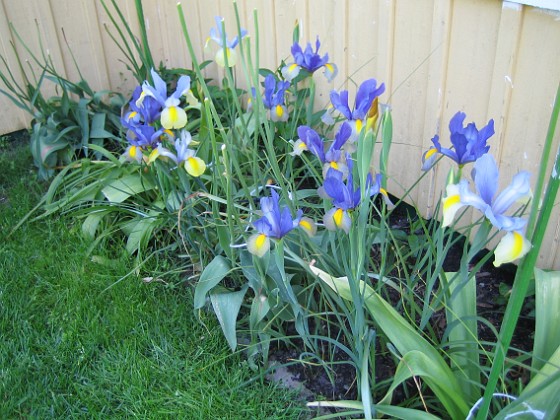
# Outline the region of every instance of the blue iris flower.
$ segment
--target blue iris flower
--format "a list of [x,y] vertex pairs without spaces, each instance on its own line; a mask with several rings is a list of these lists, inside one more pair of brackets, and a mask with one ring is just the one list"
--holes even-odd
[[143,106],[144,100],[148,97],[155,99],[163,109],[160,116],[160,120],[164,128],[169,129],[179,129],[184,127],[187,122],[187,116],[185,110],[180,106],[180,97],[188,94],[190,87],[190,76],[181,76],[177,82],[176,89],[171,95],[167,96],[167,85],[154,69],[150,69],[154,85],[152,86],[146,80],[142,85],[142,91],[135,103],[137,107]]
[[137,86],[134,91],[131,100],[129,104],[131,111],[126,118],[128,119],[132,119],[137,122],[141,120],[147,124],[150,124],[158,120],[161,114],[162,106],[156,99],[150,96],[145,97],[144,99],[137,104],[137,103],[143,91],[141,86]]
[[299,226],[302,219],[302,210],[298,211],[296,217],[292,218],[291,212],[287,206],[281,208],[279,204],[279,196],[273,189],[270,197],[263,197],[260,201],[260,205],[263,217],[252,223],[258,233],[252,235],[247,242],[248,251],[257,256],[261,257],[270,249],[270,238],[274,238],[279,239],[287,235],[290,231]]
[[321,56],[318,51],[321,45],[318,36],[317,38],[314,52],[310,42],[308,42],[304,51],[297,42],[292,45],[291,50],[295,63],[285,66],[282,70],[282,74],[286,80],[290,81],[297,77],[302,68],[308,72],[313,73],[324,66],[325,71],[324,74],[328,81],[331,82],[337,74],[338,70],[335,64],[328,62],[329,58],[328,54]]
[[375,104],[374,100],[385,91],[385,86],[382,82],[378,87],[376,79],[368,79],[362,83],[359,87],[356,95],[354,108],[351,109],[348,102],[348,90],[343,90],[339,92],[333,91],[329,94],[333,107],[341,113],[347,120],[351,122],[355,135],[359,134],[363,126],[364,122],[367,123],[367,119]]
[[525,226],[526,220],[520,217],[507,216],[505,213],[513,204],[519,201],[528,199],[531,195],[530,184],[530,173],[526,171],[521,171],[513,177],[511,184],[504,189],[496,198],[499,176],[498,168],[494,159],[491,155],[485,154],[475,162],[473,174],[474,181],[478,195],[470,191],[466,180],[462,180],[459,185],[459,192],[461,203],[465,205],[469,205],[481,211],[492,224],[498,229],[508,231],[519,231]]
[[[225,37],[222,30],[222,26],[223,18],[218,16],[215,17],[216,26],[215,28],[211,28],[210,33],[210,39],[211,39],[222,48],[227,48],[231,49],[235,48],[238,44],[240,39],[237,35],[229,41],[226,39],[225,46],[223,41]],[[241,31],[241,39],[247,35],[247,31],[243,28]]]
[[305,148],[318,157],[320,161],[324,164],[324,171],[323,175],[325,178],[329,169],[334,169],[341,172],[344,179],[348,174],[348,168],[346,164],[346,157],[342,152],[342,148],[350,138],[352,134],[352,127],[348,122],[344,122],[340,127],[336,135],[334,140],[325,153],[324,148],[324,142],[316,131],[307,126],[300,126],[297,131],[301,141],[305,144]]
[[478,130],[474,122],[472,122],[464,126],[464,122],[466,115],[462,112],[457,112],[452,118],[449,123],[450,137],[453,148],[451,149],[442,147],[439,141],[439,136],[435,135],[432,141],[434,145],[424,153],[422,170],[427,170],[431,168],[435,162],[438,153],[446,156],[453,160],[460,166],[470,162],[474,162],[489,151],[490,147],[486,144],[488,139],[495,133],[494,128],[494,122],[491,118],[486,126]]
[[329,57],[327,52],[322,58],[318,52],[321,45],[318,36],[315,45],[315,51],[313,51],[311,44],[308,42],[304,51],[298,43],[294,43],[291,49],[292,54],[294,58],[295,63],[308,72],[312,73],[327,64]]
[[126,135],[126,137],[130,144],[139,147],[143,148],[148,147],[155,147],[159,142],[159,138],[163,133],[163,129],[156,130],[154,127],[146,124],[142,124],[138,125],[130,125]]
[[302,213],[301,209],[297,212],[296,219],[292,218],[291,212],[287,206],[280,208],[279,201],[279,195],[273,190],[271,190],[271,197],[265,197],[261,198],[260,203],[261,210],[263,213],[263,217],[253,223],[254,226],[259,233],[263,233],[268,237],[279,239],[283,237],[293,229],[298,226]]
[[215,17],[216,27],[210,30],[210,35],[206,43],[208,45],[208,40],[212,40],[220,47],[215,56],[215,60],[220,67],[225,67],[227,61],[228,67],[233,67],[237,61],[237,56],[234,49],[238,44],[240,40],[247,35],[247,31],[243,28],[240,33],[241,37],[235,36],[230,42],[222,30],[222,26],[223,18],[219,17]]
[[[360,204],[362,196],[360,187],[354,188],[353,182],[352,169],[353,166],[351,158],[347,157],[348,167],[348,175],[345,183],[341,172],[332,168],[328,170],[322,189],[326,195],[331,199],[334,207],[325,214],[323,220],[326,228],[333,231],[339,229],[349,233],[351,225],[351,220],[349,211],[355,208]],[[377,174],[374,178],[370,172],[366,179],[367,197],[371,197],[377,194],[381,194],[388,207],[392,207],[393,205],[381,183],[382,179],[382,174]]]
[[285,105],[285,94],[291,83],[287,81],[277,81],[275,77],[271,74],[270,74],[265,77],[264,86],[265,88],[263,98],[263,104],[269,111],[269,116],[272,121],[287,121],[289,116],[287,108]]

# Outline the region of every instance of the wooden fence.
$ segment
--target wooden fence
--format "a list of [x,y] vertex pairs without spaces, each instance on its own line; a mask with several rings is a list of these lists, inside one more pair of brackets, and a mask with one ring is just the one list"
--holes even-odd
[[[402,196],[418,178],[422,152],[430,146],[433,135],[439,133],[443,143],[449,145],[448,122],[459,109],[480,127],[494,118],[496,133],[489,142],[501,169],[500,187],[504,187],[519,170],[529,170],[536,175],[556,89],[560,80],[560,13],[506,1],[490,0],[237,0],[242,24],[255,39],[254,13],[257,9],[260,33],[262,67],[276,68],[282,59],[289,60],[295,19],[302,24],[302,42],[314,41],[318,35],[322,41],[321,52],[327,52],[340,70],[339,76],[330,84],[318,77],[319,106],[326,106],[330,89],[348,88],[353,93],[357,84],[371,76],[386,84],[387,90],[380,100],[393,108],[394,142],[390,157],[390,192]],[[9,44],[13,37],[9,29],[10,21],[31,50],[38,54],[40,50],[37,33],[59,71],[71,79],[79,78],[70,51],[71,49],[83,75],[94,89],[111,89],[129,94],[135,83],[121,60],[123,56],[106,31],[106,26],[114,29],[99,0],[0,0],[0,51],[17,74],[14,57]],[[191,67],[191,60],[180,28],[176,0],[144,0],[144,10],[151,48],[157,62],[173,67]],[[222,16],[230,33],[235,31],[235,13],[231,0],[183,0],[182,5],[199,60],[212,58],[212,54],[204,51],[204,45],[215,16]],[[407,195],[427,216],[431,215],[443,189],[448,166],[441,164]],[[556,211],[551,221],[538,263],[539,267],[560,269],[560,211]],[[0,134],[27,127],[29,118],[1,97]],[[134,30],[138,27],[133,0],[119,0],[118,4]],[[209,77],[218,77],[219,73],[214,64],[206,70]],[[21,58],[29,58],[29,53],[17,45]],[[557,148],[560,137],[557,133],[554,141]]]

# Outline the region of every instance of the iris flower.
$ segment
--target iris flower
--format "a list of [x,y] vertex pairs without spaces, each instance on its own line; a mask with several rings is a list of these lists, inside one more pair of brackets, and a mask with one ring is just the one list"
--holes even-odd
[[160,118],[162,108],[160,103],[154,97],[144,95],[142,100],[139,101],[140,97],[143,93],[142,86],[137,86],[134,91],[129,105],[131,110],[125,118],[138,123],[142,121],[147,124],[150,124],[156,121]]
[[[352,163],[351,159],[347,158],[348,166],[348,176],[345,184],[343,181],[343,177],[341,172],[332,168],[329,169],[322,188],[324,193],[331,199],[334,207],[325,214],[323,219],[325,226],[328,230],[334,231],[338,229],[343,229],[348,235],[351,225],[351,220],[349,212],[358,206],[361,201],[361,191],[360,187],[354,189],[352,171]],[[381,193],[385,202],[389,207],[393,206],[386,191],[381,185],[381,179],[382,175],[378,174],[374,177],[369,173],[366,179],[367,196],[371,197],[379,193]]]
[[[343,153],[342,148],[352,135],[352,127],[348,122],[344,122],[335,136],[334,140],[325,153],[324,148],[324,142],[316,131],[307,126],[300,126],[297,131],[300,138],[301,143],[296,142],[294,145],[294,154],[296,149],[308,150],[320,159],[323,164],[323,177],[325,177],[330,167],[343,173],[343,180],[348,174],[348,167],[346,163],[346,155]],[[305,147],[301,147],[302,143]]]
[[298,43],[294,43],[291,48],[292,55],[294,59],[294,63],[284,67],[281,71],[283,76],[286,80],[291,81],[298,76],[302,68],[308,72],[313,73],[324,66],[324,74],[328,82],[331,82],[337,74],[338,70],[335,64],[328,62],[328,53],[321,57],[318,52],[321,45],[318,36],[315,45],[315,51],[313,51],[311,44],[308,42],[304,51]]
[[271,74],[266,76],[264,84],[265,90],[264,89],[263,102],[264,106],[269,110],[269,118],[275,122],[280,121],[284,122],[287,121],[289,116],[287,108],[285,104],[285,93],[291,84],[286,81],[277,81],[275,77]]
[[206,165],[204,161],[195,155],[195,151],[189,148],[189,146],[192,141],[191,135],[187,130],[182,130],[180,139],[176,139],[174,146],[177,153],[174,153],[168,149],[160,145],[154,150],[150,156],[150,162],[161,156],[167,157],[173,161],[179,166],[183,166],[187,173],[194,177],[198,177],[202,175],[206,169]]
[[361,202],[361,193],[360,188],[354,189],[353,182],[353,178],[351,173],[349,173],[346,184],[344,184],[341,172],[333,169],[329,169],[323,185],[324,191],[331,199],[334,207],[325,214],[323,219],[325,226],[328,230],[334,231],[338,229],[343,229],[348,235],[351,225],[351,220],[348,211],[355,208]]
[[[215,60],[218,65],[222,67],[226,67],[226,55],[227,57],[227,63],[228,67],[233,67],[237,61],[237,56],[234,50],[240,40],[237,35],[229,42],[222,30],[223,17],[215,17],[216,27],[210,30],[210,35],[206,43],[206,45],[211,38],[220,48],[215,55]],[[247,31],[244,29],[241,30],[241,39],[247,35]]]
[[[302,210],[297,211],[296,219],[292,218],[291,212],[287,206],[281,208],[279,204],[279,195],[273,190],[271,190],[271,197],[263,197],[260,201],[260,205],[263,216],[252,224],[258,232],[254,234],[247,241],[248,251],[257,256],[261,257],[270,249],[270,238],[274,238],[279,239],[283,237],[295,228],[299,226],[302,220]],[[308,223],[308,219],[306,217],[304,225]]]
[[435,162],[438,153],[442,154],[453,160],[460,166],[470,162],[474,162],[489,151],[490,146],[486,144],[487,140],[494,134],[494,122],[491,118],[486,126],[478,130],[473,122],[464,127],[465,113],[457,112],[450,121],[449,125],[451,142],[453,146],[451,149],[442,147],[439,141],[439,136],[435,135],[432,139],[434,146],[430,147],[423,155],[423,163],[422,170],[427,170],[431,168]]
[[135,161],[140,163],[143,158],[143,149],[152,148],[158,144],[160,137],[163,133],[164,129],[157,130],[152,126],[144,124],[135,125],[130,123],[126,128],[128,128],[126,135],[129,145],[126,149],[123,155],[127,161]]
[[530,174],[526,171],[520,172],[514,176],[511,184],[496,196],[499,174],[495,160],[491,155],[485,154],[474,163],[473,177],[478,194],[471,192],[467,180],[463,179],[459,184],[452,184],[447,187],[447,194],[443,201],[443,227],[451,224],[457,211],[464,206],[472,206],[478,210],[498,229],[508,232],[501,241],[496,249],[494,265],[498,266],[505,262],[509,262],[521,257],[527,253],[531,245],[521,232],[527,221],[521,217],[509,216],[505,214],[514,203],[530,198],[531,194],[529,180]]
[[181,129],[187,124],[187,116],[185,110],[179,106],[180,102],[180,97],[188,94],[190,87],[190,76],[181,76],[178,80],[175,92],[167,97],[167,88],[166,84],[153,68],[151,74],[155,86],[151,86],[146,80],[142,86],[142,92],[136,102],[136,107],[141,107],[146,96],[154,98],[160,105],[163,108],[161,114],[160,118],[162,126],[166,129]]
[[385,86],[382,82],[378,87],[376,79],[368,79],[362,83],[359,87],[356,95],[354,108],[350,109],[348,102],[348,90],[343,90],[339,93],[333,90],[330,94],[331,102],[334,108],[338,111],[351,123],[353,130],[352,142],[356,139],[363,127],[364,123],[368,124],[377,113],[377,101],[374,100],[385,91]]

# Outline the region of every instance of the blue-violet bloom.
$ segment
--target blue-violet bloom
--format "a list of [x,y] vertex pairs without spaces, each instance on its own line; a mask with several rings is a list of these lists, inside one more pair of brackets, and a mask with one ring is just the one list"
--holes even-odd
[[356,94],[355,103],[353,110],[349,107],[347,90],[343,90],[339,92],[333,91],[330,94],[331,102],[334,108],[338,111],[351,123],[353,130],[353,134],[351,142],[356,140],[365,123],[367,128],[368,123],[377,113],[377,102],[374,100],[381,95],[385,90],[385,84],[377,85],[376,79],[368,79],[360,85]]
[[240,33],[241,37],[236,36],[229,42],[222,30],[223,17],[215,17],[216,27],[211,29],[209,38],[207,39],[206,46],[211,38],[220,48],[215,55],[215,60],[218,65],[222,67],[226,67],[226,57],[227,59],[227,66],[232,67],[237,63],[237,56],[234,49],[238,44],[240,40],[247,35],[247,31],[243,28]]
[[294,152],[296,155],[296,148],[302,150],[308,150],[313,154],[318,157],[323,164],[323,177],[325,178],[328,170],[331,168],[340,171],[343,175],[344,180],[348,174],[348,167],[346,163],[346,155],[342,150],[343,147],[350,138],[352,134],[352,127],[348,122],[344,122],[340,127],[336,135],[334,140],[325,153],[324,148],[324,142],[316,131],[307,126],[300,126],[297,131],[300,138],[301,143],[296,142],[294,145]]
[[160,119],[162,126],[166,129],[181,129],[187,124],[187,116],[185,110],[180,107],[180,97],[188,94],[190,87],[190,77],[184,75],[178,79],[175,92],[167,97],[167,88],[166,84],[153,68],[151,74],[155,86],[151,86],[146,80],[142,86],[142,92],[136,103],[136,107],[141,107],[146,96],[152,97],[161,105],[163,109],[161,113]]
[[331,82],[336,76],[338,72],[337,66],[333,63],[328,62],[329,57],[327,53],[321,57],[318,51],[321,45],[318,36],[317,38],[314,52],[310,43],[308,43],[304,51],[298,43],[294,43],[291,48],[292,55],[294,59],[294,63],[286,66],[281,70],[283,77],[290,82],[298,76],[302,68],[308,72],[313,73],[324,66],[324,74],[328,82]]
[[453,148],[446,148],[442,147],[439,141],[439,136],[435,135],[432,139],[434,146],[430,147],[422,156],[423,163],[422,170],[429,170],[435,162],[438,153],[446,156],[453,160],[460,166],[470,162],[474,162],[489,151],[490,146],[486,144],[488,139],[494,134],[494,122],[491,118],[486,126],[478,130],[474,122],[469,123],[465,128],[464,123],[466,114],[462,112],[457,112],[452,118],[449,123],[450,137]]
[[252,223],[258,233],[253,234],[247,241],[248,251],[257,256],[262,257],[270,248],[270,238],[274,238],[279,239],[283,237],[299,225],[302,218],[302,210],[297,211],[296,218],[292,218],[291,212],[287,206],[281,208],[279,204],[279,195],[273,190],[271,190],[271,197],[263,197],[260,201],[260,205],[263,217]]
[[495,160],[491,155],[485,154],[475,161],[473,172],[473,177],[478,194],[471,192],[467,181],[463,179],[457,184],[447,185],[446,196],[443,200],[443,227],[451,224],[456,213],[463,206],[472,206],[481,212],[496,228],[507,232],[496,248],[494,265],[498,266],[522,257],[530,250],[531,245],[521,232],[525,226],[526,222],[523,218],[504,215],[507,210],[516,202],[529,199],[531,195],[529,179],[530,175],[526,170],[515,175],[510,185],[495,197],[497,190],[499,174]]
[[277,123],[279,121],[284,122],[288,120],[289,116],[288,110],[285,104],[285,94],[290,85],[290,82],[284,81],[277,81],[275,77],[271,73],[265,77],[264,85],[263,104],[265,108],[269,110],[269,119]]
[[160,156],[166,157],[175,162],[177,166],[183,166],[187,173],[194,177],[199,177],[206,171],[206,164],[203,159],[196,156],[195,150],[189,148],[190,143],[192,142],[192,138],[190,132],[182,129],[180,138],[175,141],[174,145],[176,152],[175,153],[161,145],[160,145],[150,154],[149,161],[150,162],[156,159]]

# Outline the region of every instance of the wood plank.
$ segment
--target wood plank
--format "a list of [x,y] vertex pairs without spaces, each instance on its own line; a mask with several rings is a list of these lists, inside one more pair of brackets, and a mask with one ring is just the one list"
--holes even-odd
[[[392,89],[385,94],[393,111],[393,143],[389,160],[389,172],[392,178],[388,184],[390,192],[402,198],[413,184],[417,181],[421,174],[422,137],[424,129],[425,104],[432,99],[427,96],[429,60],[431,51],[431,43],[433,8],[433,4],[427,1],[419,2],[413,0],[397,1],[394,10],[393,45],[392,62],[390,66],[392,70],[391,80]],[[414,188],[408,197],[408,201],[415,201],[418,193],[418,188]]]
[[[112,23],[108,13],[105,10],[100,2],[95,2],[97,14],[97,23],[100,29],[101,48],[105,57],[106,70],[109,83],[106,87],[114,91],[119,92],[128,97],[138,83],[128,68],[129,64],[123,54],[119,49],[118,45],[125,46],[119,38],[115,27]],[[136,13],[133,2],[122,0],[117,0],[117,4],[121,12],[125,17],[132,32],[138,37],[139,31],[139,27]],[[104,1],[111,14],[117,21],[118,26],[126,33],[119,20],[116,12],[108,0]],[[111,38],[110,34],[116,37],[118,44]],[[138,55],[134,51],[133,56],[138,59]],[[132,50],[135,51],[133,46],[129,45]]]
[[[533,186],[536,179],[557,86],[560,82],[560,42],[552,42],[552,40],[560,40],[560,22],[552,15],[531,7],[524,7],[523,22],[513,76],[509,111],[504,127],[504,139],[501,150],[501,171],[502,183],[508,183],[514,174],[521,170],[531,171]],[[560,252],[558,245],[557,227],[560,220],[560,212],[553,213],[537,264],[542,268],[549,268],[557,264],[557,256]],[[557,128],[554,141],[553,152],[548,165],[550,165],[560,144],[560,132]]]
[[[31,115],[22,110],[12,103],[10,99],[2,94],[0,94],[0,108],[4,111],[0,113],[0,135],[23,129],[28,127],[31,119]],[[9,30],[8,17],[4,7],[4,0],[0,4],[0,10],[4,11],[0,15],[0,54],[6,61],[16,80],[19,85],[22,81],[21,73],[18,70],[16,57],[10,44],[12,40],[12,35]],[[3,64],[0,64],[0,69],[4,74],[8,75],[7,69],[4,68]],[[0,82],[0,86],[3,90],[5,87]]]
[[[427,63],[428,69],[427,100],[425,104],[424,127],[422,134],[421,154],[429,149],[433,144],[430,140],[437,134],[442,135],[446,128],[441,125],[445,84],[447,76],[447,67],[449,56],[449,48],[452,14],[451,2],[445,0],[435,0],[433,6],[432,31],[430,37],[430,56]],[[419,184],[416,196],[416,204],[425,217],[430,218],[434,215],[435,207],[438,203],[442,194],[442,190],[436,190],[435,180],[439,169],[435,168],[428,172]]]

